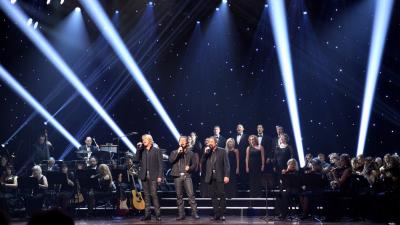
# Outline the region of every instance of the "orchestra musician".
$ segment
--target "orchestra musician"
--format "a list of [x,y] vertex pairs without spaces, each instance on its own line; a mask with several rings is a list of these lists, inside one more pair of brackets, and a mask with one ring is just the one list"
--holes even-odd
[[[94,139],[92,139],[89,135],[85,140],[85,144],[79,147],[78,152],[83,152],[78,154],[80,154],[84,157],[82,158],[90,159],[91,156],[95,153],[99,151],[99,147],[96,142],[93,146],[93,143]],[[83,153],[84,152],[86,153]]]
[[206,174],[205,177],[205,181],[208,185],[210,194],[212,199],[212,203],[214,214],[212,220],[216,221],[219,220],[226,221],[224,214],[226,206],[226,199],[225,195],[224,184],[229,183],[230,169],[228,154],[226,150],[217,146],[217,140],[214,135],[208,138],[208,146],[205,148],[204,153],[201,159],[201,163],[204,163],[206,167],[205,170]]
[[93,179],[97,179],[97,185],[90,190],[89,192],[88,209],[91,213],[95,205],[95,201],[102,200],[108,197],[112,197],[112,191],[116,189],[115,188],[111,172],[109,168],[106,164],[100,164],[98,167],[98,175],[97,173],[94,177],[90,177]]
[[0,178],[1,185],[0,198],[0,210],[7,212],[10,207],[9,206],[11,202],[10,199],[15,198],[16,196],[16,190],[18,186],[17,176],[14,174],[12,166],[9,165],[5,167],[5,171],[4,172]]
[[52,157],[51,156],[48,160],[47,169],[47,171],[56,172],[58,172],[60,170],[59,166],[55,163],[55,159]]
[[189,200],[190,205],[192,210],[192,217],[195,219],[199,219],[197,212],[197,204],[196,204],[191,174],[196,171],[197,165],[194,153],[188,147],[188,136],[181,136],[179,139],[179,148],[171,152],[169,159],[172,166],[172,170],[171,174],[174,178],[174,182],[177,194],[178,217],[177,220],[185,220],[185,213],[183,197],[183,188],[184,188]]
[[41,164],[42,162],[43,161],[48,160],[50,156],[50,150],[53,149],[52,143],[48,141],[47,132],[44,134],[39,136],[38,140],[37,141],[33,146],[33,152],[34,152],[33,156],[34,164],[37,165]]
[[38,187],[34,188],[30,194],[26,193],[25,200],[27,215],[31,216],[33,214],[37,212],[41,211],[43,203],[44,203],[45,191],[48,187],[47,177],[43,175],[41,167],[39,165],[35,165],[32,169],[32,175],[29,177],[35,178],[38,182]]
[[65,210],[68,208],[70,200],[72,197],[74,193],[74,189],[75,185],[74,180],[74,173],[70,171],[67,164],[63,164],[62,163],[60,172],[66,175],[66,183],[61,185],[60,190],[60,192],[58,196],[58,206]]
[[144,221],[151,220],[151,216],[150,211],[151,201],[150,196],[152,198],[157,221],[161,221],[160,208],[159,200],[157,194],[157,186],[161,183],[163,175],[162,153],[159,149],[153,146],[153,139],[151,135],[147,134],[142,136],[142,142],[139,142],[137,146],[137,151],[134,159],[140,163],[139,178],[141,180],[144,194],[145,196],[145,216],[140,220]]

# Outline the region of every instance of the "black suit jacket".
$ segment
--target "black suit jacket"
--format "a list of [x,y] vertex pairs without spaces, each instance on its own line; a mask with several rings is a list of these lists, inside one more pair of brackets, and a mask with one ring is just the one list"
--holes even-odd
[[223,148],[225,148],[226,142],[226,138],[221,135],[219,135],[217,146]]
[[224,178],[225,177],[229,177],[230,175],[230,166],[227,152],[225,149],[218,147],[215,151],[216,156],[215,161],[215,165],[216,173],[212,175],[212,170],[213,164],[211,154],[212,156],[212,152],[211,150],[207,153],[203,154],[203,155],[200,162],[205,163],[206,167],[206,171],[205,180],[206,183],[210,183],[213,175],[216,178],[217,182],[223,182]]
[[[138,149],[135,156],[135,160],[139,162],[140,166],[139,171],[139,178],[142,180],[146,180],[146,175],[148,169],[150,177],[151,181],[156,181],[158,177],[159,178],[163,178],[163,173],[162,154],[160,150],[160,149],[153,147],[152,146],[150,150],[146,150],[143,148]],[[146,162],[148,161],[149,163]]]
[[190,166],[189,167],[189,169],[185,174],[190,177],[190,174],[194,171],[195,171],[197,167],[197,163],[195,159],[195,154],[191,149],[187,149],[186,153],[179,153],[178,155],[178,150],[176,150],[172,151],[170,155],[169,160],[172,165],[172,167],[171,176],[175,177],[179,177],[180,175],[179,161],[184,159],[184,165]]
[[248,135],[244,133],[243,133],[240,140],[240,143],[237,143],[237,134],[232,138],[234,139],[236,144],[236,148],[242,153],[244,152],[245,154],[246,149],[249,144],[248,143]]

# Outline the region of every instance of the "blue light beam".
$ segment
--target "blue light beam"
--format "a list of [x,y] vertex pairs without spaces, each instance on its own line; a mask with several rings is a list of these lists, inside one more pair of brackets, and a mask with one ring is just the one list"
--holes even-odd
[[140,69],[125,45],[101,6],[96,0],[84,1],[80,1],[84,8],[95,23],[105,38],[109,43],[125,66],[131,75],[137,83],[151,103],[163,120],[177,141],[179,138],[180,134],[159,100]]
[[269,6],[271,22],[278,55],[281,72],[283,78],[285,90],[293,131],[300,164],[302,168],[305,164],[304,153],[301,132],[298,111],[296,94],[294,80],[293,72],[290,49],[287,27],[285,10],[284,1],[280,0],[269,0]]
[[12,5],[9,1],[5,0],[0,0],[0,6],[7,15],[39,49],[59,71],[76,89],[103,119],[111,128],[121,139],[131,151],[136,152],[136,148],[134,146],[118,126],[107,113],[79,79],[77,76],[57,52],[50,44],[46,39],[39,31],[35,30],[30,26],[26,26],[27,17],[18,6]]
[[371,42],[369,53],[366,84],[365,86],[360,126],[358,142],[357,149],[357,155],[363,154],[365,146],[369,123],[372,107],[375,91],[377,81],[383,52],[385,44],[385,40],[389,24],[394,1],[392,0],[380,0],[375,2],[376,6],[374,18]]
[[40,114],[53,126],[71,143],[76,147],[79,148],[80,146],[79,142],[53,117],[51,115],[29,92],[25,89],[23,87],[18,81],[14,79],[12,75],[1,65],[0,66],[0,78],[6,83],[20,96],[27,102]]

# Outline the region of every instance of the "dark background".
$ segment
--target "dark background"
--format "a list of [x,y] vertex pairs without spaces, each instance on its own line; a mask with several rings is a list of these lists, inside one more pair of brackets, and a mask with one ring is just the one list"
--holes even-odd
[[[262,0],[234,0],[223,6],[220,1],[200,0],[159,0],[152,7],[145,1],[101,1],[120,34],[177,128],[183,135],[195,130],[203,138],[212,134],[213,125],[220,124],[224,137],[235,136],[236,123],[243,123],[247,133],[256,133],[256,124],[263,124],[269,137],[275,135],[275,125],[283,125],[292,138],[291,125],[267,8]],[[359,128],[375,1],[370,0],[360,1],[349,0],[333,1],[291,0],[286,3],[291,49],[299,111],[305,153],[334,152],[355,154]],[[89,42],[67,31],[60,32],[63,20],[80,4],[76,1],[67,1],[61,6],[57,0],[47,6],[44,0],[20,1],[16,3],[31,17],[39,23],[39,31],[45,35],[104,107],[124,132],[136,131],[140,134],[150,132],[160,147],[170,150],[175,147],[176,141],[162,120],[118,59],[83,9],[82,13]],[[115,135],[111,130],[44,56],[1,11],[1,38],[0,63],[43,104],[50,113],[55,113],[63,106],[55,118],[82,143],[86,135],[94,136],[99,144],[110,142]],[[396,1],[387,38],[367,137],[366,154],[383,156],[387,152],[392,153],[400,149],[398,144],[400,119],[399,115],[400,83],[399,71],[400,37],[399,5]],[[30,116],[35,111],[20,98],[4,83],[0,81],[0,141],[4,143]],[[16,153],[20,163],[30,154],[32,144],[45,127],[41,116],[35,115],[6,146],[9,151]],[[49,124],[49,139],[55,145],[54,157],[60,157],[64,151],[71,150],[68,142]],[[135,144],[141,136],[135,136],[130,138]],[[74,154],[67,154],[67,159],[72,158]]]

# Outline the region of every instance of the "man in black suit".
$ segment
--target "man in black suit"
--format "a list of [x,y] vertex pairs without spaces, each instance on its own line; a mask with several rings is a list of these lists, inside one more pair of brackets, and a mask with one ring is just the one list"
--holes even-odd
[[211,220],[220,220],[225,221],[224,213],[226,206],[226,201],[224,188],[224,184],[229,183],[230,167],[227,151],[225,149],[217,147],[217,139],[213,136],[208,139],[208,145],[205,149],[204,153],[201,160],[202,163],[205,163],[206,167],[205,181],[208,185],[210,194],[212,199],[212,203],[214,211],[214,216]]
[[220,133],[221,131],[220,126],[216,125],[216,127],[215,125],[213,130],[214,134],[214,138],[215,136],[217,140],[217,146],[223,148],[225,148],[226,142],[225,136],[224,138]]
[[246,166],[245,164],[246,152],[247,146],[249,145],[248,140],[248,135],[244,133],[244,127],[242,124],[238,124],[236,128],[237,133],[236,137],[233,137],[234,141],[235,139],[236,144],[235,148],[239,150],[240,166],[240,172],[241,176],[239,176],[239,181],[241,185],[240,185],[242,189],[246,189],[247,187],[248,179],[248,175],[245,170]]
[[192,211],[192,217],[195,219],[199,219],[197,212],[197,204],[196,204],[191,174],[196,171],[197,163],[195,157],[195,153],[189,149],[188,142],[188,137],[182,135],[179,139],[179,148],[171,152],[169,160],[172,165],[172,169],[171,174],[174,178],[174,182],[176,190],[177,196],[177,204],[179,216],[178,216],[177,220],[185,220],[185,213],[183,197],[183,188],[184,188],[188,197],[189,201]]
[[82,151],[86,151],[88,153],[86,154],[82,154],[83,158],[88,158],[88,159],[92,156],[94,156],[94,152],[95,153],[99,151],[99,147],[96,143],[96,145],[93,145],[93,140],[89,135],[85,140],[85,144],[81,146],[80,146],[78,150],[84,152]]
[[139,175],[139,179],[141,180],[145,197],[145,214],[141,221],[151,220],[151,215],[150,211],[151,201],[150,196],[152,198],[157,221],[161,221],[160,212],[160,207],[159,200],[157,194],[157,186],[162,180],[163,174],[162,159],[162,155],[161,151],[153,146],[153,139],[151,135],[147,134],[142,136],[142,142],[138,142],[135,158],[140,164]]

